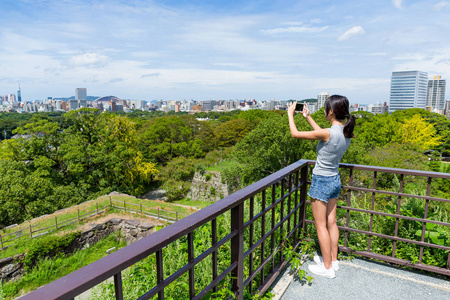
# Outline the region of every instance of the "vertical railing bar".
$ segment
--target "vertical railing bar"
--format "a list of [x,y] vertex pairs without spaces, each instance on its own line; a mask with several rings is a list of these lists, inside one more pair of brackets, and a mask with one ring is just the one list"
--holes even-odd
[[[249,237],[249,245],[250,249],[253,245],[254,235],[254,223],[252,222],[249,229],[250,230]],[[250,220],[252,221],[254,217],[254,199],[253,195],[250,199]],[[251,276],[253,272],[253,254],[252,252],[249,256],[249,276]],[[252,295],[253,293],[253,283],[252,279],[249,283],[249,290]]]
[[[295,179],[295,184],[296,190],[294,196],[294,207],[297,208],[298,204],[298,193],[299,175],[299,171],[297,170],[295,174],[296,174]],[[300,220],[299,221],[300,212],[301,208],[299,209],[297,209],[294,213],[294,227]],[[294,233],[294,240],[297,240],[297,228]]]
[[238,234],[234,236],[231,240],[231,264],[237,262],[237,267],[233,269],[231,274],[232,280],[232,292],[237,296],[236,300],[243,300],[244,292],[244,282],[243,278],[244,274],[244,221],[244,204],[243,202],[231,209],[231,232],[237,230]]
[[123,294],[122,279],[121,272],[118,273],[114,275],[114,280],[115,296],[116,300],[123,300]]
[[[429,199],[426,199],[424,215],[424,219],[427,219],[428,215],[429,203]],[[429,197],[430,196],[431,186],[431,182],[432,178],[428,176],[427,193],[426,195]],[[425,238],[426,226],[427,222],[423,222],[422,234],[421,241],[424,242]],[[422,246],[420,246],[419,261],[419,263],[422,263],[423,253],[424,247]]]
[[[374,211],[374,207],[376,191],[372,192],[371,211]],[[373,186],[372,185],[373,190],[376,190],[377,175],[377,171],[374,171]],[[370,218],[369,231],[372,232],[373,226],[373,218],[374,216],[372,212],[370,215]],[[368,240],[368,250],[370,253],[371,245],[371,241],[372,235],[369,235]]]
[[[400,174],[400,180],[399,193],[402,193],[403,189],[404,179],[404,174]],[[400,194],[398,197],[397,205],[397,209],[396,213],[397,215],[400,214],[401,201],[402,199]],[[397,237],[398,233],[399,219],[397,216],[395,226],[394,237]],[[392,257],[395,257],[397,242],[395,239],[393,243]]]
[[[1,234],[0,236],[0,242],[1,250],[3,250],[3,242]],[[31,224],[30,227],[31,229]]]
[[[265,233],[266,220],[265,217],[266,213],[265,212],[262,216],[261,227],[261,239],[264,237]],[[265,259],[265,255],[264,251],[265,247],[265,240],[263,240],[261,244],[261,249],[260,260],[261,264]],[[262,210],[264,213],[266,206],[266,190],[265,188],[262,192]],[[260,285],[262,286],[265,280],[265,267],[264,267],[262,268],[261,269],[261,278]]]
[[301,180],[302,184],[300,194],[300,203],[302,203],[301,209],[299,217],[299,222],[302,222],[302,229],[306,234],[306,209],[307,189],[308,168],[308,166],[304,166],[301,170]]
[[[276,184],[273,184],[272,187],[272,206],[276,201]],[[272,231],[275,226],[275,207],[276,206],[272,207],[271,230],[272,228]],[[275,233],[274,231],[271,235],[271,253],[275,252],[274,251],[275,246],[275,242],[274,235],[275,237]],[[273,273],[274,271],[274,263],[275,255],[272,256],[270,272]]]
[[96,214],[98,215],[99,214],[98,203],[97,201],[96,206]]
[[126,212],[127,211],[126,208],[126,204],[125,200],[123,201],[124,207],[124,211]]
[[[292,174],[290,174],[289,176],[288,193],[289,191],[288,204],[288,208],[287,213],[288,215],[291,211],[291,199],[292,181]],[[290,232],[291,230],[291,218],[290,218],[286,221],[288,221],[287,228],[288,226],[287,232]]]
[[[218,270],[217,265],[217,250],[214,250],[212,254],[212,261],[213,279],[214,281],[217,277]],[[217,220],[215,217],[212,221],[212,247],[214,247],[217,243]],[[213,292],[216,293],[217,293],[217,286],[214,286],[213,288]]]
[[[282,199],[281,203],[280,212],[280,223],[282,219],[283,221],[284,216],[284,200],[283,198],[285,194],[285,178],[282,178],[281,183],[281,199]],[[283,235],[283,228],[284,222],[282,222],[280,225],[280,232],[279,230],[280,237],[278,242],[280,246],[282,244],[284,240]],[[284,248],[280,247],[279,254],[279,259],[280,263],[284,261],[283,256],[283,249]]]
[[56,231],[58,228],[57,215],[56,217],[55,215],[55,225]]
[[140,202],[140,213],[143,214],[142,202],[141,204]]
[[[187,235],[188,243],[188,263],[189,263],[193,262],[194,258],[194,254],[193,237],[193,232],[189,232]],[[195,295],[195,291],[194,272],[194,268],[190,268],[188,272],[189,274],[189,298],[192,299]]]
[[[351,189],[349,189],[347,193],[347,206],[350,207],[351,205]],[[351,167],[349,177],[349,186],[352,186],[353,174],[353,170]],[[350,226],[349,225],[349,222],[350,212],[347,208],[346,221],[346,227]],[[345,235],[344,246],[347,247],[348,245],[348,231],[345,231]]]
[[[158,250],[155,252],[156,258],[157,277],[157,284],[159,284],[164,281],[163,264],[162,249]],[[158,294],[158,300],[164,300],[164,289],[162,289]]]
[[30,238],[33,238],[33,233],[31,223],[29,224],[30,234]]

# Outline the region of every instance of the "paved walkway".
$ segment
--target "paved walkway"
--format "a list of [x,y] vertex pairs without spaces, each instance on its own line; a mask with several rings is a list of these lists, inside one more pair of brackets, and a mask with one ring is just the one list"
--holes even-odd
[[[450,300],[450,278],[427,275],[418,271],[393,266],[385,263],[381,263],[361,258],[356,258],[350,261],[340,261],[340,269],[336,274],[336,278],[332,279],[328,279],[320,276],[313,276],[314,278],[310,286],[305,280],[299,282],[299,278],[296,274],[284,293],[278,292],[282,300],[307,299],[319,300],[324,299],[358,299],[356,300],[368,299],[372,300],[377,299],[387,300],[396,299],[403,299]],[[292,277],[287,269],[281,281],[285,281]],[[308,261],[303,265],[303,269],[313,275],[307,268],[308,264],[316,264],[312,261]]]

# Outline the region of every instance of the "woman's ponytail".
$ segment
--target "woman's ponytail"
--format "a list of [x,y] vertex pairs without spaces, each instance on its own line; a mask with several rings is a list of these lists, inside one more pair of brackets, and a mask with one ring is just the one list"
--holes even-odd
[[344,127],[343,132],[345,137],[348,138],[353,138],[354,136],[353,131],[355,126],[356,120],[354,119],[356,119],[354,115],[348,115],[347,117],[347,121]]

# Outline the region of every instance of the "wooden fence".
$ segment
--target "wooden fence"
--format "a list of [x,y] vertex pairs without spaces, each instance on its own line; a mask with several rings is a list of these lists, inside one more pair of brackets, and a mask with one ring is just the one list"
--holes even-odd
[[54,225],[46,226],[48,227],[39,228],[39,223],[33,225],[31,224],[25,227],[23,227],[19,230],[2,235],[0,233],[0,251],[14,245],[13,242],[19,239],[33,238],[50,233],[61,228],[81,221],[104,212],[107,207],[123,210],[126,212],[134,213],[138,213],[172,223],[186,216],[187,214],[160,209],[159,207],[155,208],[146,206],[139,204],[130,203],[123,201],[114,200],[109,196],[109,204],[100,208],[97,202],[95,210],[80,214],[80,208],[77,209],[77,216],[63,221],[59,221],[57,216],[54,217]]

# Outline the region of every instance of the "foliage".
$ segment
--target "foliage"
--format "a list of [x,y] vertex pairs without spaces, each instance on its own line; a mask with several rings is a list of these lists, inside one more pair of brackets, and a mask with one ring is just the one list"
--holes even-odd
[[[288,125],[287,118],[282,116],[273,115],[273,116],[260,122],[256,128],[245,136],[235,147],[233,153],[234,159],[244,166],[242,175],[242,181],[247,183],[256,180],[260,179],[302,158],[315,158],[314,150],[317,142],[306,140],[293,139],[290,134]],[[295,117],[296,123],[299,130],[309,130],[307,122],[303,117]]]
[[414,115],[411,119],[406,119],[401,126],[401,130],[402,134],[401,141],[408,144],[414,144],[424,149],[432,149],[437,146],[441,143],[442,137],[436,135],[436,131],[433,125],[426,122],[423,118],[418,115]]
[[47,236],[39,240],[39,242],[35,243],[29,248],[24,260],[24,270],[29,271],[39,260],[53,256],[63,255],[67,247],[70,246],[73,241],[76,237],[80,236],[80,233],[70,233],[63,236]]
[[217,140],[217,147],[225,147],[234,146],[238,142],[244,138],[246,134],[250,131],[250,122],[244,119],[233,119],[226,122],[221,125],[215,129],[215,133]]

